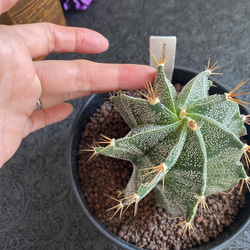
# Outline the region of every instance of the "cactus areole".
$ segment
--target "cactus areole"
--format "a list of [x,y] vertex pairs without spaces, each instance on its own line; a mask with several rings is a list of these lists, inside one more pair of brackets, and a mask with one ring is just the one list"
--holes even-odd
[[[158,69],[154,84],[147,83],[145,87],[148,93],[142,94],[145,98],[140,99],[128,96],[119,92],[110,97],[123,118],[132,130],[124,138],[116,139],[111,139],[105,136],[102,141],[108,144],[104,147],[93,147],[94,155],[100,154],[130,161],[133,165],[133,173],[125,189],[120,191],[119,197],[113,198],[118,204],[110,209],[115,209],[115,213],[121,216],[127,207],[135,202],[135,215],[139,202],[152,190],[156,193],[156,206],[162,207],[172,216],[184,216],[185,226],[190,225],[200,203],[201,208],[206,209],[205,199],[208,195],[220,192],[229,192],[237,183],[245,183],[249,188],[249,179],[240,160],[242,154],[244,153],[249,164],[249,159],[246,155],[250,148],[238,138],[247,133],[243,122],[249,122],[249,116],[240,115],[239,104],[245,104],[236,98],[238,88],[247,81],[242,81],[233,91],[223,94],[208,95],[208,91],[212,84],[208,77],[220,67],[215,64],[211,67],[207,66],[205,70],[189,81],[178,95],[174,87],[164,74],[164,66],[166,59],[161,62],[157,63]],[[238,94],[243,95],[241,90]]]

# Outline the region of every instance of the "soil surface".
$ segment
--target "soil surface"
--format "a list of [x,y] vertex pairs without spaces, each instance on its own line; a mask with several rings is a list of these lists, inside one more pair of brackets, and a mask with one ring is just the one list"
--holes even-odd
[[[130,129],[123,120],[114,106],[111,102],[106,101],[93,115],[82,134],[79,153],[79,173],[84,194],[90,209],[104,226],[120,237],[142,248],[155,250],[162,249],[162,250],[175,249],[173,250],[191,248],[196,245],[200,245],[216,237],[227,227],[232,223],[239,209],[243,207],[245,202],[246,187],[239,196],[240,185],[237,186],[228,193],[215,194],[208,197],[206,200],[209,210],[205,210],[201,213],[200,206],[193,222],[193,230],[185,232],[183,230],[183,224],[175,226],[184,220],[183,218],[171,218],[164,209],[155,207],[155,198],[153,192],[149,193],[144,199],[139,202],[138,211],[134,218],[134,206],[130,206],[123,215],[119,219],[119,212],[114,216],[115,210],[107,210],[119,204],[109,196],[117,197],[117,191],[124,189],[132,173],[132,166],[129,162],[99,155],[90,159],[93,152],[88,152],[94,141],[100,141],[100,134],[104,134],[110,138],[120,138],[127,134]],[[140,94],[133,92],[128,94],[140,97]],[[180,86],[175,86],[179,90]],[[244,165],[244,158],[242,158],[243,163]]]

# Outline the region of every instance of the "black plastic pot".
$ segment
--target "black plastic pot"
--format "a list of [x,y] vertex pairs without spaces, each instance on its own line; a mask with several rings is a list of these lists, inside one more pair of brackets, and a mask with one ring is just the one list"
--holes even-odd
[[[85,214],[100,232],[117,245],[125,249],[142,249],[121,239],[105,228],[92,213],[88,208],[87,202],[85,200],[83,191],[82,191],[78,174],[78,150],[82,131],[83,131],[90,118],[95,111],[105,100],[108,95],[106,94],[98,94],[90,97],[83,105],[79,113],[74,122],[70,136],[68,151],[68,165],[70,181],[72,185],[75,195],[82,209]],[[246,203],[243,209],[240,209],[233,223],[227,228],[216,238],[201,246],[194,247],[193,249],[221,249],[229,246],[231,242],[242,234],[246,228],[250,223],[250,195],[248,192],[246,199]],[[173,83],[185,84],[198,73],[184,68],[175,68],[173,76]],[[227,91],[217,83],[213,83],[218,87],[211,87],[210,94],[220,93],[221,94]],[[248,125],[247,129],[248,131],[248,146],[250,143],[250,129]],[[247,114],[245,109],[241,108],[241,113]]]

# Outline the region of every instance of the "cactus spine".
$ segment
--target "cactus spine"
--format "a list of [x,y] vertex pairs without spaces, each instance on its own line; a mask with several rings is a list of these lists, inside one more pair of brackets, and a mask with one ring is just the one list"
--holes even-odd
[[239,138],[247,132],[243,122],[250,123],[249,116],[240,115],[238,104],[247,105],[237,99],[237,90],[247,81],[242,81],[235,89],[228,93],[208,96],[208,91],[212,84],[208,77],[220,67],[215,64],[211,67],[207,66],[205,70],[189,81],[178,95],[174,87],[164,74],[164,65],[166,61],[165,57],[163,61],[157,62],[158,69],[153,88],[150,83],[144,84],[148,94],[141,94],[146,98],[140,99],[124,95],[120,92],[113,96],[111,98],[131,130],[123,139],[112,139],[105,137],[102,142],[107,142],[107,147],[94,147],[94,154],[100,154],[130,161],[133,165],[133,173],[125,189],[121,191],[122,198],[111,198],[119,203],[112,208],[121,216],[125,208],[135,202],[135,215],[139,202],[153,189],[156,195],[157,205],[165,209],[172,216],[185,216],[185,228],[191,227],[191,223],[199,204],[204,209],[208,208],[204,200],[210,194],[229,191],[233,186],[241,181],[249,186],[249,179],[240,160],[243,152],[249,165],[247,154],[250,150],[249,146],[244,144]]

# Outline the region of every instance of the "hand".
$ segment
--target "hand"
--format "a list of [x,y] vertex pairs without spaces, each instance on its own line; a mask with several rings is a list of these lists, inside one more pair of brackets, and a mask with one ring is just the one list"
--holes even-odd
[[[46,23],[33,24],[6,26],[0,24],[0,136],[0,167],[13,155],[19,146],[23,138],[32,132],[47,125],[57,122],[67,117],[72,111],[72,106],[64,101],[98,92],[106,92],[119,89],[130,89],[141,88],[146,81],[153,81],[155,74],[155,70],[148,66],[136,65],[105,64],[92,62],[85,60],[63,61],[32,61],[32,59],[41,56],[54,52],[99,53],[105,51],[108,47],[108,41],[100,34],[91,30],[80,28],[67,27]],[[37,102],[40,98],[43,109],[37,112],[38,107]]]

